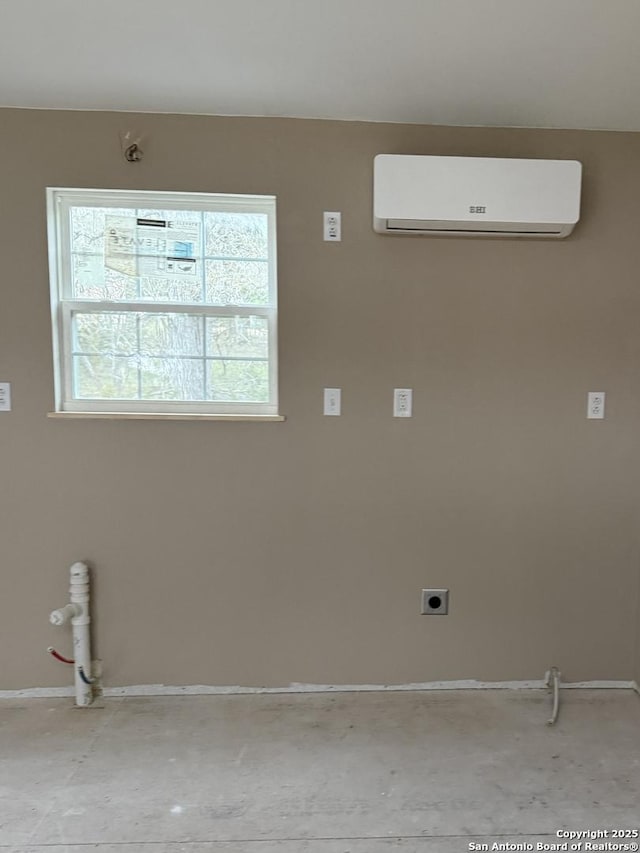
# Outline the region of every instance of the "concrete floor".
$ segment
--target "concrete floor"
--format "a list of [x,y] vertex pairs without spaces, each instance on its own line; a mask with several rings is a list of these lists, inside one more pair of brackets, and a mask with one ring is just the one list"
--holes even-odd
[[217,696],[108,699],[102,709],[75,710],[68,700],[0,701],[0,850],[18,853],[152,853],[392,853],[463,853],[471,842],[557,842],[557,829],[640,828],[640,697],[631,691],[564,691],[560,723],[548,729],[549,699],[543,691],[494,691]]

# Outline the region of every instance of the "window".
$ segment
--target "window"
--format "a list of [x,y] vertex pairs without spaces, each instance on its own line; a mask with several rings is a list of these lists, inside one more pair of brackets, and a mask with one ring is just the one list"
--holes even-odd
[[275,197],[267,196],[223,195],[69,189],[48,189],[50,263],[57,412],[243,416],[277,416],[277,319]]

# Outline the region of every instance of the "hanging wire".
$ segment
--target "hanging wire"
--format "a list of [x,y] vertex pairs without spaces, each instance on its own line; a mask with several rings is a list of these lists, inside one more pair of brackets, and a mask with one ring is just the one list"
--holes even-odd
[[72,659],[66,658],[58,652],[52,647],[48,647],[47,650],[48,653],[57,660],[63,663],[68,664],[73,664],[76,662]]
[[77,669],[78,669],[78,673],[81,679],[85,684],[90,685],[94,684],[94,679],[90,679],[85,673],[83,668],[80,664]]

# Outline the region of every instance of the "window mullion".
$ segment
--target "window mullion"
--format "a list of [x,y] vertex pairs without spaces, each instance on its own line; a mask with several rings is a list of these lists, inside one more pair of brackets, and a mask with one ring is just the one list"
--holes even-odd
[[142,399],[142,363],[140,318],[138,314],[136,317],[136,332],[137,354],[136,360],[137,374],[137,379],[138,399]]
[[208,364],[207,357],[207,324],[206,317],[202,316],[203,351],[203,400],[207,401],[208,395],[208,389],[209,383],[207,373]]
[[73,357],[72,353],[73,349],[73,332],[71,311],[66,310],[65,304],[60,304],[59,309],[59,319],[61,335],[60,344],[60,349],[62,360],[62,400],[72,400],[74,396],[73,379]]

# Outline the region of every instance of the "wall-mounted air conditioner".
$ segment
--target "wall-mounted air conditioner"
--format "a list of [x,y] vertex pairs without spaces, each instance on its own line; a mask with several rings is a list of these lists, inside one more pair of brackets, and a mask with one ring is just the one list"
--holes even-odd
[[381,154],[374,158],[374,228],[378,233],[391,234],[447,236],[491,236],[562,238],[569,235],[580,218],[581,162],[571,160],[513,159]]

